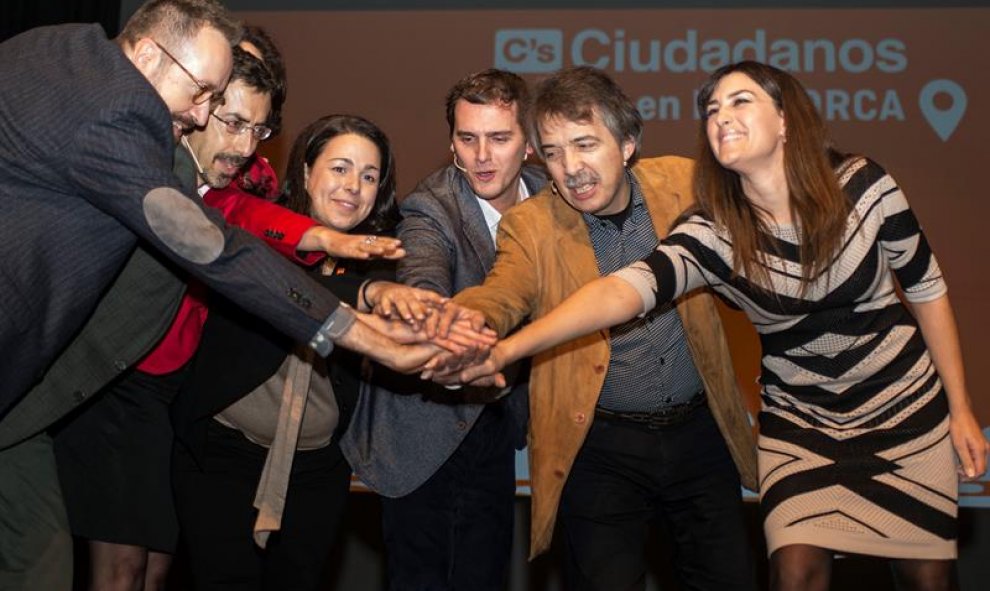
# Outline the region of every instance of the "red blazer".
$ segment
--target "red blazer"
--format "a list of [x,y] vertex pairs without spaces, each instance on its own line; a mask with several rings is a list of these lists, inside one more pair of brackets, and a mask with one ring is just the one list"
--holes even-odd
[[[261,239],[280,254],[303,265],[312,265],[321,261],[326,255],[320,252],[298,252],[297,247],[304,233],[316,224],[314,220],[249,193],[242,186],[240,179],[236,179],[224,189],[209,189],[203,197],[206,205],[220,210],[227,222],[243,229]],[[180,369],[192,357],[198,347],[208,314],[206,286],[193,280],[189,284],[172,324],[158,345],[137,365],[137,369],[148,374],[160,375]],[[257,182],[259,178],[269,188],[277,187],[273,171],[265,159],[258,157],[245,174]]]

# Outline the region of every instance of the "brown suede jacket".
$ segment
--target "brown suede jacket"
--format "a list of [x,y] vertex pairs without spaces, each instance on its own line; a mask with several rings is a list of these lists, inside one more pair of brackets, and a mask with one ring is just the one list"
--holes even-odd
[[[455,302],[484,312],[491,326],[503,336],[528,317],[540,318],[584,284],[600,276],[588,231],[580,213],[547,189],[512,209],[500,222],[496,264],[483,284],[458,293]],[[589,430],[609,362],[609,332],[603,331],[562,344],[534,357],[530,382],[530,425],[528,437],[532,495],[531,559],[549,548],[563,485]],[[711,409],[739,471],[743,485],[756,491],[757,475],[755,440],[737,384],[730,354],[713,296],[707,291],[695,291],[677,302],[692,355],[706,389]],[[664,236],[675,218],[693,202],[692,184],[693,162],[688,159],[672,156],[641,160],[632,170],[639,182],[658,237]]]

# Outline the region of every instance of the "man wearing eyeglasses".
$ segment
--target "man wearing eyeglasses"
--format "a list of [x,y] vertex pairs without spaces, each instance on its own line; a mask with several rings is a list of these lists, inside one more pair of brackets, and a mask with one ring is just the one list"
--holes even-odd
[[[27,391],[41,380],[51,378],[53,361],[73,340],[139,241],[293,338],[327,355],[335,342],[388,364],[411,366],[432,352],[423,347],[400,347],[365,324],[295,266],[250,236],[226,225],[218,213],[206,211],[199,200],[185,194],[172,171],[174,141],[185,131],[206,125],[210,111],[218,102],[231,71],[231,46],[239,40],[239,28],[213,0],[152,0],[138,10],[115,43],[107,40],[97,25],[73,25],[35,29],[0,45],[0,171],[0,357],[0,428],[11,422],[10,407],[29,405],[28,420],[50,412],[39,399]],[[72,550],[63,530],[64,518],[49,441],[38,439],[36,430],[7,442],[0,458],[0,589],[68,589],[71,570],[38,568],[38,559]],[[135,359],[97,349],[90,354],[122,373]],[[150,308],[130,321],[169,325],[172,316]],[[82,401],[94,393],[81,389],[61,394]],[[31,488],[39,481],[57,485],[41,490]]]
[[[57,467],[72,534],[90,542],[90,580],[94,588],[115,589],[125,581],[127,589],[142,581],[152,590],[164,586],[179,534],[168,471],[172,444],[169,407],[183,381],[190,360],[198,346],[207,311],[204,285],[192,281],[167,332],[150,326],[133,326],[122,338],[156,345],[135,367],[124,372],[90,404],[54,433]],[[268,243],[284,255],[304,264],[320,261],[323,253],[297,253],[303,235],[316,225],[309,219],[247,195],[238,187],[227,187],[262,139],[271,136],[272,95],[282,84],[260,59],[235,46],[232,72],[222,101],[210,115],[207,125],[183,137],[176,151],[176,175],[191,178],[208,205],[222,207],[229,222],[232,218],[256,235],[275,234]],[[69,350],[56,361],[56,369],[68,365],[77,385],[96,390],[114,374],[95,375],[80,366],[72,357],[80,347],[108,338],[113,320],[100,320],[103,312],[130,317],[141,307],[173,308],[184,280],[139,252],[131,260],[100,305],[94,321],[89,322]],[[59,386],[46,379],[37,390],[58,390]],[[155,293],[144,293],[142,284],[155,285]]]

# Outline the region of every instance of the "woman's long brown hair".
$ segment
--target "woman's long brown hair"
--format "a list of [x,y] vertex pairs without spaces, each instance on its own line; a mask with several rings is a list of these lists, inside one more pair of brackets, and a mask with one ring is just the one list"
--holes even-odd
[[828,271],[833,256],[841,245],[851,204],[839,186],[835,170],[846,157],[834,149],[823,121],[802,85],[792,76],[774,67],[750,60],[725,66],[714,72],[699,92],[697,102],[702,118],[699,131],[699,155],[694,184],[698,208],[701,213],[726,230],[731,238],[734,258],[733,272],[737,274],[741,271],[752,281],[770,290],[771,282],[765,254],[777,251],[770,235],[765,212],[745,197],[739,174],[723,167],[716,159],[709,145],[705,112],[717,83],[728,74],[740,72],[752,79],[771,97],[783,115],[787,131],[784,147],[784,165],[792,217],[798,224],[800,236],[801,293],[824,272]]

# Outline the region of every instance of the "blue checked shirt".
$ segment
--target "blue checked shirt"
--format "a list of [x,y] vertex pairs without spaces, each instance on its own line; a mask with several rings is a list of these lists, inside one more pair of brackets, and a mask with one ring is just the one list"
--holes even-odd
[[[687,403],[703,386],[688,348],[681,320],[672,304],[653,309],[645,316],[615,327],[610,330],[611,353],[609,366],[597,406],[617,412],[654,412],[673,405]],[[644,258],[658,246],[658,240],[640,188],[634,176],[626,171],[631,191],[631,207],[620,228],[610,219],[584,213],[599,270],[603,276]]]

